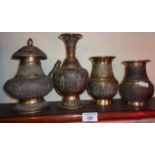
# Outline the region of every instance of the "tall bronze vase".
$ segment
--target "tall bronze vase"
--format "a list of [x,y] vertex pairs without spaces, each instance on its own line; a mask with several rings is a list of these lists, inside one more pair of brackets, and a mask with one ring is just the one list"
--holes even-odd
[[[78,41],[78,40],[82,38],[82,35],[80,34],[73,34],[65,33],[67,34],[62,34],[58,37],[64,42],[66,49],[66,57],[61,66],[54,71],[53,79],[55,88],[58,93],[63,96],[63,98],[61,103],[59,106],[60,108],[67,109],[78,109],[82,107],[83,105],[80,100],[79,95],[86,89],[88,82],[88,73],[86,69],[82,68],[79,62],[76,57],[75,51],[76,49],[76,45]],[[59,60],[58,63],[60,63]]]
[[96,102],[98,105],[107,106],[111,104],[112,103],[112,99],[116,94],[118,90],[118,82],[115,78],[113,72],[112,65],[112,61],[115,57],[108,56],[106,57],[91,57],[90,59],[92,63],[92,70],[91,75],[89,81],[87,90],[89,95],[94,98]]
[[123,63],[125,67],[125,75],[123,80],[121,84],[120,85],[119,91],[121,96],[123,100],[125,100],[128,104],[136,106],[141,106],[145,105],[145,104],[153,95],[154,91],[154,87],[152,83],[150,81],[147,75],[146,68],[146,64],[151,60],[142,60],[138,61],[124,61]]

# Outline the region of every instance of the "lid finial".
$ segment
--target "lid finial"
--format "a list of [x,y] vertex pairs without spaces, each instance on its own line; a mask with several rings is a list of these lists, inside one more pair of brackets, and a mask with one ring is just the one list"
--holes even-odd
[[29,38],[27,42],[28,47],[29,46],[33,46],[33,42],[32,38]]

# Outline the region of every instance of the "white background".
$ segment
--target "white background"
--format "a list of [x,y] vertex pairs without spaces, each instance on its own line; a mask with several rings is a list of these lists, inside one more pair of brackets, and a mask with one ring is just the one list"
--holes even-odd
[[[26,0],[27,1],[16,0],[12,1],[7,0],[1,1],[0,16],[1,23],[0,24],[0,30],[4,32],[60,32],[139,32],[153,32],[155,28],[154,17],[154,1],[148,0],[147,1],[141,0],[128,0],[130,1],[119,0],[115,1],[111,0],[106,1],[102,0],[89,1],[79,0],[78,1],[68,0],[63,1],[57,0],[56,2],[51,0],[38,1]],[[154,149],[155,129],[154,124],[109,124],[104,123],[100,124],[0,124],[0,154],[5,155],[21,155],[21,154],[25,155],[29,154],[46,155],[63,155],[61,154],[74,155],[87,154],[91,155],[98,154],[96,155],[104,154],[108,155],[119,154],[119,155],[144,154],[154,155],[155,153]],[[103,47],[94,45],[94,41],[87,45],[84,40],[78,45],[80,46],[85,44],[85,47],[89,48],[95,52],[113,52]],[[8,55],[6,61],[10,61],[7,65],[15,65],[15,62],[12,62],[8,59],[12,52],[25,43],[26,37],[21,40],[17,40],[12,49],[8,48],[11,52],[5,51]],[[41,36],[40,41],[35,38],[36,45],[38,44],[40,48],[44,49],[49,48],[51,52],[54,44],[48,39],[49,43],[47,45],[40,43],[44,40]],[[14,75],[14,70],[9,73],[3,74],[4,70],[0,71],[0,80],[1,78],[4,82],[3,75],[7,76],[8,78]],[[152,61],[148,67],[152,69],[152,74],[149,70],[149,77],[154,81]],[[143,51],[141,56],[150,56],[150,50],[147,50],[147,53]],[[59,40],[56,47],[62,49],[58,51],[61,53],[63,48]],[[85,35],[87,42],[92,37]],[[134,48],[129,45],[132,53]],[[136,54],[142,51],[138,50],[134,54]],[[0,51],[0,58],[2,55],[2,51]],[[110,46],[114,51],[118,51]],[[151,57],[153,61],[153,51]],[[119,64],[119,59],[115,63]],[[4,64],[0,61],[0,65]],[[121,58],[121,55],[116,56]],[[80,59],[82,64],[83,60]],[[141,46],[144,47],[143,43]],[[131,56],[133,59],[133,54]],[[52,64],[47,61],[47,63]]]

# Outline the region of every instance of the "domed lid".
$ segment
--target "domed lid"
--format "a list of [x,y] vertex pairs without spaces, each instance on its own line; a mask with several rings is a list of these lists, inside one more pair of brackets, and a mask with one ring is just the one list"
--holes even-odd
[[37,47],[33,46],[33,41],[30,37],[30,39],[28,39],[27,44],[27,46],[25,46],[20,49],[15,53],[13,54],[12,59],[20,59],[26,57],[31,57],[29,56],[34,57],[38,57],[40,59],[47,59],[47,58],[46,54]]

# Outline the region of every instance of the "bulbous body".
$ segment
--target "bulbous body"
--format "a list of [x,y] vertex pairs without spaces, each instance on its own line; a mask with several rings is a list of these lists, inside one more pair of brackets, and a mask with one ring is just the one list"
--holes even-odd
[[90,59],[92,62],[92,68],[91,75],[89,81],[87,90],[89,95],[94,98],[97,104],[105,106],[107,105],[107,106],[111,104],[112,103],[112,99],[116,94],[118,90],[118,82],[114,76],[112,68],[112,60],[116,57],[91,57]]
[[120,85],[119,91],[122,99],[129,103],[128,104],[136,106],[142,106],[153,96],[154,90],[154,86],[149,79],[146,72],[146,63],[150,61],[148,60],[142,60],[138,61],[126,61],[122,63],[125,65],[125,75],[123,80],[121,84]]
[[45,108],[47,105],[43,98],[46,95],[53,89],[53,83],[50,77],[46,76],[43,71],[41,66],[40,59],[46,59],[46,55],[41,51],[37,48],[32,45],[31,40],[28,41],[28,46],[23,47],[23,48],[18,51],[13,55],[13,59],[20,59],[20,62],[17,73],[16,73],[15,77],[7,81],[5,85],[4,84],[4,89],[7,93],[9,95],[14,98],[18,99],[18,105],[17,103],[14,109],[19,112],[24,114],[37,112]]
[[54,81],[54,86],[56,90],[59,94],[63,96],[63,98],[61,104],[58,106],[65,109],[77,109],[82,107],[82,105],[79,96],[86,88],[88,83],[88,73],[86,69],[82,68],[75,55],[75,50],[77,41],[82,37],[80,34],[63,34],[59,36],[59,39],[63,40],[65,44],[66,50],[66,57],[60,68],[57,69],[54,73],[53,79]]

